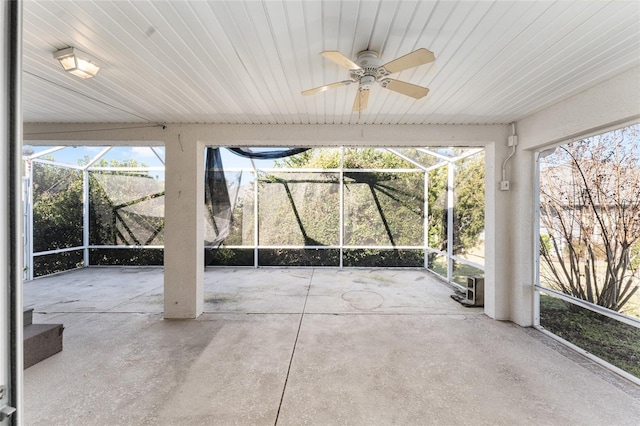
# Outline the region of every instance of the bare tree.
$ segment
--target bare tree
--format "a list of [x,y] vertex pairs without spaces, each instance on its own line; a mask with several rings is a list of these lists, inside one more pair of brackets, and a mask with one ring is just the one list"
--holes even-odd
[[540,182],[540,220],[547,233],[541,235],[541,276],[542,284],[579,298],[620,312],[638,290],[640,278],[638,253],[640,246],[640,149],[639,126],[633,126],[559,147],[553,155],[546,158],[541,165]]

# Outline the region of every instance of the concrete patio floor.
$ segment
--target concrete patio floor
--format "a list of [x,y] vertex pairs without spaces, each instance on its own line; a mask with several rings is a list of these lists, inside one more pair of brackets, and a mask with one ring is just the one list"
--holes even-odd
[[640,418],[640,389],[536,331],[489,319],[480,308],[464,308],[450,298],[452,290],[423,270],[301,269],[208,269],[205,273],[205,313],[196,320],[163,320],[163,271],[159,268],[90,268],[25,282],[25,306],[35,308],[34,323],[64,323],[64,350],[25,371],[25,425],[538,425],[637,425]]

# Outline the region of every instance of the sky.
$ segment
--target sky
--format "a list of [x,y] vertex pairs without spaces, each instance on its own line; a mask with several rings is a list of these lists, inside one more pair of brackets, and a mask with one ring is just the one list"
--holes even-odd
[[[114,147],[102,157],[108,161],[115,159],[120,161],[134,159],[140,163],[144,163],[147,167],[163,167],[162,163],[149,147]],[[88,146],[82,146],[74,147],[70,146],[46,155],[52,156],[56,162],[73,165],[78,165],[78,161],[87,156],[92,159],[98,155],[106,147]],[[250,160],[239,156],[226,149],[222,149],[221,154],[224,168],[252,168]],[[257,167],[264,168],[271,168],[274,164],[274,160],[254,160]],[[35,154],[55,147],[52,146],[25,146],[26,149],[32,148]],[[155,151],[164,159],[164,147],[154,147]]]
[[[141,163],[145,164],[149,167],[163,167],[162,163],[149,147],[114,147],[108,152],[101,157],[108,161],[113,159],[122,160],[127,160],[134,159]],[[78,161],[86,157],[93,159],[106,147],[88,146],[77,146],[79,147],[68,146],[60,150],[47,154],[46,157],[52,157],[56,162],[73,165],[78,165]],[[53,146],[25,146],[23,152],[31,148],[36,154],[54,148]],[[164,147],[155,147],[156,152],[164,159]]]

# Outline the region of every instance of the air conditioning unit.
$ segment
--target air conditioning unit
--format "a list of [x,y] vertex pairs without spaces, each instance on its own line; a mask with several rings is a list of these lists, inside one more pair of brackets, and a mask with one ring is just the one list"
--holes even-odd
[[468,276],[467,279],[466,297],[462,303],[468,306],[479,307],[484,307],[484,277],[478,276]]

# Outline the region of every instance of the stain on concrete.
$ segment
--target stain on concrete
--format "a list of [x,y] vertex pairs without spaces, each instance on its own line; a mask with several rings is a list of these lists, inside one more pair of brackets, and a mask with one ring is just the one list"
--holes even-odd
[[349,291],[342,294],[342,299],[355,309],[360,310],[373,310],[379,308],[384,302],[384,297],[375,292],[366,290],[357,290],[353,291]]

